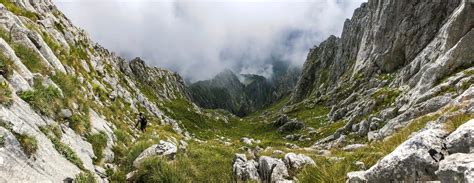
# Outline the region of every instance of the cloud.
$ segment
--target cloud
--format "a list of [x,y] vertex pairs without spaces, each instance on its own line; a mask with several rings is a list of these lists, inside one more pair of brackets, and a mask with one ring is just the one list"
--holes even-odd
[[227,67],[239,73],[258,72],[253,74],[268,74],[268,65],[274,59],[286,61],[296,65],[303,65],[309,48],[325,39],[331,34],[340,35],[344,21],[352,15],[354,9],[360,5],[364,0],[226,0],[54,0],[57,5],[75,24],[88,31],[95,41],[129,59],[138,56],[146,60],[148,64],[166,68],[179,72],[183,77],[194,80],[208,79]]

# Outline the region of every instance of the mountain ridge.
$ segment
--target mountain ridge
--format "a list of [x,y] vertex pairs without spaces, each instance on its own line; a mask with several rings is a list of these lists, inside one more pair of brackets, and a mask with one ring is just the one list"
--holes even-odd
[[[453,182],[457,180],[472,181],[474,176],[472,169],[474,116],[474,2],[466,0],[441,1],[370,0],[354,11],[352,19],[346,21],[341,37],[332,36],[310,50],[301,74],[292,68],[280,69],[276,80],[248,75],[253,82],[243,84],[233,72],[227,70],[217,84],[227,90],[230,83],[238,88],[222,97],[222,102],[232,102],[229,98],[251,94],[268,100],[248,100],[245,117],[239,117],[221,109],[204,109],[192,102],[202,95],[187,86],[179,75],[165,69],[147,66],[140,58],[127,61],[92,41],[84,31],[74,26],[56,7],[50,0],[35,1],[23,0],[0,0],[0,121],[0,181],[11,182],[227,182],[340,182],[361,183],[365,182],[430,181]],[[143,113],[148,121],[147,131],[141,133],[136,127],[138,113]],[[266,82],[276,83],[276,87],[263,86]],[[210,97],[218,96],[209,92]]]

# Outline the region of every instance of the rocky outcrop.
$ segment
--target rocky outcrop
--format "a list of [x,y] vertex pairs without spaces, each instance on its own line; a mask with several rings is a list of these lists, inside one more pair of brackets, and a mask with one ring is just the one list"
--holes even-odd
[[474,182],[474,154],[469,154],[455,153],[457,154],[452,154],[448,156],[443,160],[439,164],[439,168],[436,172],[441,182],[460,182],[467,183]]
[[402,144],[391,153],[382,159],[376,164],[364,172],[351,173],[348,182],[360,182],[360,180],[364,180],[368,182],[379,182],[402,181],[412,182],[421,180],[426,181],[430,181],[438,179],[434,172],[438,169],[438,162],[444,157],[443,151],[443,137],[447,134],[443,130],[437,129],[430,129],[417,134]]
[[[108,167],[116,167],[113,148],[117,145],[119,139],[115,135],[117,129],[123,133],[133,133],[134,129],[135,115],[139,110],[164,124],[170,124],[177,134],[187,134],[174,120],[165,115],[157,105],[155,100],[164,101],[182,98],[189,101],[189,95],[181,78],[176,74],[166,70],[148,67],[139,59],[128,62],[91,41],[86,33],[72,24],[56,7],[51,0],[33,1],[17,0],[13,1],[3,1],[0,5],[0,49],[2,57],[2,68],[6,62],[10,72],[1,72],[0,81],[8,88],[9,104],[0,104],[0,120],[1,136],[4,143],[0,149],[0,182],[61,182],[66,179],[73,180],[80,172],[92,172],[98,182],[107,182],[104,169]],[[23,92],[32,92],[39,89],[39,85],[49,89],[41,94],[31,93],[25,97]],[[52,135],[53,127],[58,127]],[[149,93],[161,95],[150,96]],[[42,100],[35,103],[34,99]],[[24,149],[31,146],[29,151]],[[146,92],[144,86],[148,87]],[[99,139],[88,139],[95,137]]]
[[[315,162],[308,156],[301,154],[289,153],[284,156],[283,160],[275,158],[264,156],[259,157],[258,162],[251,160],[247,160],[245,154],[236,154],[233,163],[233,174],[234,180],[239,181],[252,181],[250,180],[265,182],[294,182],[294,177],[296,173],[306,166],[314,166]],[[282,152],[276,151],[273,153],[284,153]]]
[[262,182],[282,182],[286,181],[289,176],[287,168],[282,160],[264,156],[263,156],[259,158],[259,171]]
[[447,137],[445,142],[448,152],[453,153],[474,153],[474,119],[473,119],[462,125],[456,130]]
[[258,167],[258,163],[253,160],[247,160],[246,156],[243,154],[236,154],[234,159],[233,162],[233,176],[235,181],[244,181],[259,180]]
[[[349,135],[367,136],[370,141],[384,139],[412,122],[415,118],[438,111],[449,105],[455,105],[460,96],[469,94],[473,78],[472,71],[474,57],[470,50],[474,50],[473,44],[467,44],[473,40],[474,12],[474,4],[469,0],[417,2],[388,0],[390,1],[370,0],[356,9],[352,18],[346,21],[340,38],[332,36],[317,46],[310,50],[301,75],[296,88],[292,94],[290,101],[292,105],[301,105],[309,103],[317,103],[328,106],[332,109],[328,116],[331,121],[347,121],[346,125],[331,136],[316,144],[322,147],[332,147],[336,140],[341,140],[341,135]],[[439,13],[431,13],[434,8]]]
[[174,159],[176,154],[178,151],[178,149],[176,145],[170,142],[160,140],[160,143],[158,144],[153,145],[143,151],[133,162],[133,167],[138,168],[143,161],[147,158],[151,157],[152,156],[156,156],[165,157],[170,159]]
[[121,63],[121,70],[127,75],[131,77],[136,79],[142,86],[138,87],[149,87],[153,91],[159,91],[159,94],[156,96],[162,101],[167,101],[177,99],[191,100],[191,96],[185,83],[183,79],[177,74],[162,68],[154,67],[150,67],[146,65],[144,61],[140,58],[135,58],[129,62]]
[[296,172],[302,169],[304,166],[309,165],[316,165],[316,163],[309,157],[305,155],[301,154],[300,154],[289,153],[285,155],[283,160],[285,164],[288,168],[294,172]]

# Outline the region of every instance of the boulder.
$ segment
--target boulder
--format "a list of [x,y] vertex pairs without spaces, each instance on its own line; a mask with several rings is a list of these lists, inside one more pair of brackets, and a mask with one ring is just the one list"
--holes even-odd
[[358,135],[362,136],[366,135],[369,131],[370,124],[369,123],[367,120],[362,121],[359,125],[358,134]]
[[250,138],[244,137],[239,140],[246,145],[251,146],[255,140]]
[[367,181],[367,179],[365,177],[365,171],[357,171],[355,172],[349,172],[347,175],[347,181],[345,182],[350,183],[366,183]]
[[60,116],[63,118],[67,119],[71,118],[73,114],[71,113],[73,112],[69,109],[62,109],[60,112]]
[[441,182],[457,182],[470,183],[474,182],[474,154],[470,154],[456,153],[457,154],[452,154],[448,156],[443,160],[439,164],[439,168],[436,172]]
[[273,121],[273,126],[278,128],[282,126],[288,122],[289,122],[289,119],[287,115],[281,115],[274,123]]
[[259,160],[259,171],[262,182],[278,182],[289,181],[285,178],[289,177],[288,171],[286,167],[284,162],[282,160],[269,157],[265,156],[261,156]]
[[278,132],[281,133],[289,132],[302,129],[303,127],[304,129],[304,124],[302,122],[296,121],[291,121],[284,124],[284,125],[278,128]]
[[443,159],[444,154],[440,153],[443,148],[443,138],[446,134],[445,130],[437,129],[428,129],[415,135],[400,145],[391,153],[383,158],[376,164],[366,171],[362,172],[348,174],[348,176],[355,177],[348,182],[356,182],[362,177],[368,182],[395,182],[399,181],[412,182],[416,180],[429,181],[436,180],[438,176],[434,173],[438,168],[439,160]]
[[258,164],[253,160],[247,160],[245,154],[236,154],[233,161],[233,176],[235,181],[242,181],[257,180],[259,179],[258,168],[257,170]]
[[153,156],[160,156],[169,158],[173,160],[178,150],[177,146],[174,144],[166,141],[160,140],[159,144],[157,144],[153,145],[146,149],[134,160],[133,165],[134,167],[138,168],[143,161],[147,158]]
[[342,148],[342,150],[347,151],[353,151],[367,147],[367,145],[365,144],[351,144],[349,145],[348,145]]
[[302,154],[289,153],[284,156],[284,160],[283,160],[287,168],[294,171],[297,171],[301,169],[306,165],[315,165],[315,162],[311,158],[307,156]]
[[446,146],[449,153],[474,153],[474,118],[466,123],[460,126],[446,138]]

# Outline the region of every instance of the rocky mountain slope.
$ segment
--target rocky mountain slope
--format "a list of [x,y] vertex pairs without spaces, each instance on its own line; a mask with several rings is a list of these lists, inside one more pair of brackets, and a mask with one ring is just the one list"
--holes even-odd
[[[98,180],[107,181],[105,168],[116,169],[117,151],[131,143],[138,135],[134,127],[137,112],[144,112],[152,123],[170,126],[170,133],[176,136],[188,136],[175,120],[167,117],[158,104],[177,99],[185,99],[189,97],[181,78],[177,74],[161,69],[148,67],[139,59],[128,62],[92,42],[85,32],[75,27],[51,2],[47,1],[1,1],[0,12],[1,21],[0,26],[1,74],[0,78],[2,94],[0,112],[1,145],[0,154],[0,181],[17,182],[58,182],[79,176],[86,177],[93,174]],[[167,127],[161,126],[159,130]]]
[[202,108],[213,109],[224,109],[239,116],[244,116],[265,108],[283,98],[289,95],[296,84],[300,73],[300,69],[283,63],[275,62],[271,78],[266,78],[262,76],[250,74],[241,74],[237,75],[230,70],[226,70],[220,73],[210,80],[201,81],[194,83],[189,86],[190,92],[192,95],[192,101]]
[[[74,26],[50,1],[0,0],[0,182],[249,182],[413,182],[417,181],[470,182],[474,180],[473,150],[474,86],[474,43],[474,2],[467,0],[438,1],[370,0],[355,11],[352,19],[346,21],[341,38],[333,36],[311,50],[294,90],[290,81],[295,81],[293,71],[282,74],[268,94],[262,77],[249,75],[243,83],[232,73],[224,72],[221,79],[201,83],[204,87],[199,88],[202,93],[213,93],[211,85],[225,87],[226,91],[218,90],[227,100],[216,94],[196,94],[195,88],[186,86],[180,76],[167,70],[148,66],[139,58],[127,61],[92,42],[84,31]],[[265,108],[241,118],[221,109],[202,109],[190,101],[220,101],[225,105],[209,108],[240,109],[238,98],[250,94],[257,96],[246,109]],[[138,112],[143,112],[150,123],[146,132],[139,132],[135,125]],[[292,90],[290,98],[285,96]]]

